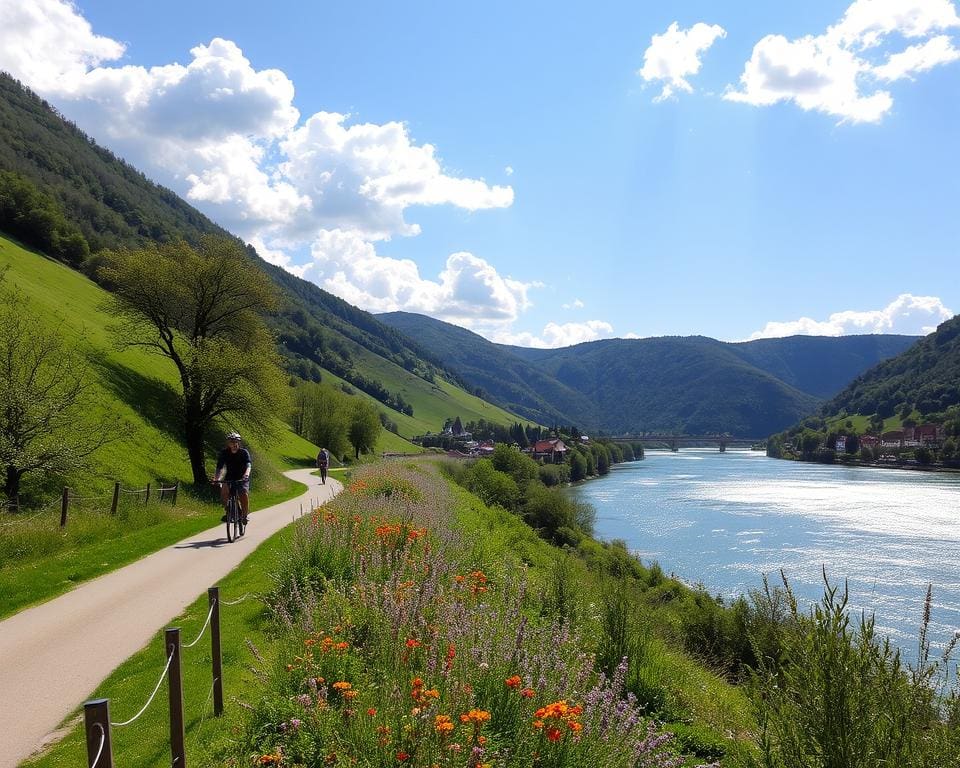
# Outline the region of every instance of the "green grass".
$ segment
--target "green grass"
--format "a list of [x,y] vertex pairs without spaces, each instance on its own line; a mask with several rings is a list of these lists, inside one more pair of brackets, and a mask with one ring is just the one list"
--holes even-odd
[[[837,428],[843,428],[849,420],[854,430],[859,434],[871,433],[869,416],[859,415],[837,416],[826,420],[827,431]],[[898,413],[884,420],[881,432],[903,429],[903,420]],[[908,417],[920,424],[923,420],[919,412],[915,411]]]
[[[225,712],[221,719],[212,717],[212,702],[208,702],[211,680],[209,631],[195,647],[183,651],[183,683],[187,757],[189,764],[196,766],[211,765],[207,757],[210,747],[231,736],[232,723],[239,718],[238,701],[255,688],[250,668],[256,662],[247,644],[268,647],[270,626],[264,605],[254,597],[234,606],[222,606],[221,618]],[[165,659],[162,629],[146,647],[122,664],[93,691],[89,698],[110,698],[111,719],[118,721],[129,719],[142,706],[163,669]],[[152,705],[141,718],[129,726],[112,730],[114,756],[117,765],[138,766],[169,766],[168,703],[165,682]],[[223,602],[267,592],[274,586],[270,574],[276,560],[292,534],[292,528],[288,527],[270,538],[219,583]],[[87,764],[82,725],[71,726],[65,738],[39,757],[24,764],[38,768],[60,766],[72,768]],[[181,627],[182,642],[192,642],[207,617],[208,605],[205,593],[169,624]],[[82,708],[67,718],[66,722],[74,721],[82,712]]]

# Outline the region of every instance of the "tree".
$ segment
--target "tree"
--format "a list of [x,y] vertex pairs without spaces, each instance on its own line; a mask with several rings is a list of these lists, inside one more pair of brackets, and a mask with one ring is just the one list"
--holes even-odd
[[302,435],[318,446],[325,447],[335,456],[343,456],[348,446],[348,430],[351,418],[352,399],[333,387],[304,382],[294,390],[295,415],[302,424]]
[[[3,289],[0,294],[0,467],[3,471],[3,492],[14,507],[18,506],[22,478],[29,473],[61,473],[84,468],[89,457],[103,445],[123,435],[123,427],[115,417],[97,416],[90,392],[91,383],[86,374],[86,360],[71,346],[67,346],[57,329],[48,329],[29,313],[21,296],[13,290]],[[0,272],[0,289],[4,275]]]
[[120,322],[116,330],[121,346],[141,346],[170,359],[179,374],[182,396],[182,428],[195,484],[206,483],[205,444],[211,428],[217,420],[268,436],[272,431],[272,414],[283,411],[287,393],[274,343],[261,315],[275,306],[275,296],[267,276],[251,261],[237,241],[228,238],[204,236],[197,251],[183,241],[105,254],[99,276],[115,294],[110,309]]
[[351,410],[348,431],[348,438],[355,450],[355,458],[359,459],[361,453],[372,452],[382,428],[377,409],[369,401],[357,399]]

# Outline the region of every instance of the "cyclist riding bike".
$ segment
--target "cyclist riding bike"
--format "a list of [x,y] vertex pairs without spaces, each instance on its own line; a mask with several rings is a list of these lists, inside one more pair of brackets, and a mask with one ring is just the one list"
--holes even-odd
[[[239,488],[237,494],[239,498],[243,524],[246,525],[248,517],[249,493],[249,480],[252,467],[250,455],[246,449],[241,447],[241,436],[236,432],[231,432],[226,439],[226,447],[219,452],[214,480],[220,483],[221,500],[226,511],[229,499],[231,483],[235,481],[239,483]],[[226,513],[221,520],[227,522]]]

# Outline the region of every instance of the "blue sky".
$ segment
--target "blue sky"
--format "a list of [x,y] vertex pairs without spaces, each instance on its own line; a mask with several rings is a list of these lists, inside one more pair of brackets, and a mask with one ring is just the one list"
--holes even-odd
[[313,3],[179,2],[151,3],[0,0],[0,67],[18,75],[94,136],[257,247],[264,255],[371,311],[407,309],[465,325],[495,340],[550,346],[615,335],[702,334],[729,340],[788,333],[923,332],[960,309],[957,210],[960,188],[960,18],[953,0],[857,0],[787,4],[740,2],[603,3],[566,8],[549,3]]

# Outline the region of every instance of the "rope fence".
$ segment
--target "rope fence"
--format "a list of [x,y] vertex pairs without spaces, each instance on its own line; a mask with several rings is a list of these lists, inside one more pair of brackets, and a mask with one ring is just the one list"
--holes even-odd
[[[26,511],[12,512],[17,506],[8,502],[0,506],[0,510],[6,508],[5,520],[0,520],[0,532],[35,519],[42,513],[59,506],[61,511],[60,528],[66,527],[70,507],[90,503],[110,502],[110,514],[116,514],[119,507],[121,496],[131,496],[142,497],[144,505],[148,504],[152,495],[161,503],[169,500],[172,505],[176,506],[180,482],[175,480],[171,486],[158,483],[154,488],[150,482],[143,489],[130,489],[122,488],[120,482],[116,480],[112,494],[79,496],[68,487],[64,487],[60,497],[39,508],[31,514]],[[17,519],[8,519],[14,515]]]
[[168,680],[171,759],[171,764],[181,768],[186,766],[185,734],[183,710],[183,685],[181,661],[182,651],[194,647],[210,628],[211,644],[211,665],[212,681],[203,706],[193,742],[195,749],[212,699],[214,716],[221,716],[224,709],[220,609],[220,605],[235,606],[255,595],[248,593],[233,601],[221,601],[218,585],[208,589],[209,610],[203,625],[195,639],[188,644],[181,644],[179,627],[166,628],[165,635],[166,664],[152,692],[143,706],[132,718],[121,722],[112,722],[109,711],[110,699],[95,699],[84,703],[84,715],[88,768],[114,768],[111,728],[121,728],[132,724],[147,711],[155,699],[164,680]]

